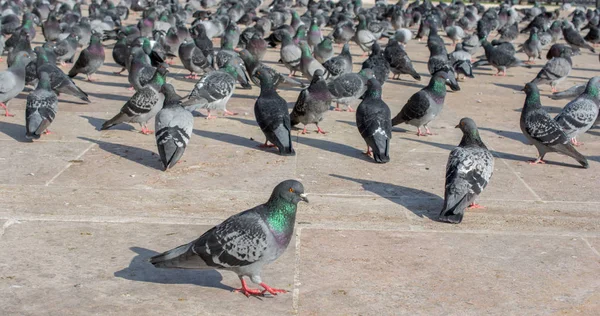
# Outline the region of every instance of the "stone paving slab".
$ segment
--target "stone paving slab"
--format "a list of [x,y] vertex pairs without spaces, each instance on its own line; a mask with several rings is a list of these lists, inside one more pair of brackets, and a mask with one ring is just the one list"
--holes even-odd
[[596,310],[600,280],[595,277],[600,272],[599,257],[580,238],[564,237],[509,236],[489,234],[442,234],[321,230],[304,229],[301,234],[300,296],[299,311],[301,315],[319,315],[326,311],[331,315],[447,315],[496,315],[519,314],[536,315],[578,313]]

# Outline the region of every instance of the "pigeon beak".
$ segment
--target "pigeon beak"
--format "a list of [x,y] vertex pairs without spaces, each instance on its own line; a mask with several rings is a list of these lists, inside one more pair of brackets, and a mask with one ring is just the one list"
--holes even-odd
[[304,193],[303,193],[299,195],[301,199],[302,200],[308,203],[309,203],[309,201],[306,194]]
[[460,126],[460,124],[458,124],[454,127],[457,128],[461,127]]

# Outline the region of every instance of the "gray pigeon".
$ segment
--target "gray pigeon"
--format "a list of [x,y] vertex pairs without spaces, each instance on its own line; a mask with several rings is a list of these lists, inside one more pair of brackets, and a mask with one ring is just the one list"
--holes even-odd
[[16,55],[15,61],[9,68],[4,71],[0,72],[0,107],[4,108],[5,112],[5,116],[15,116],[9,112],[6,104],[24,90],[25,84],[26,67],[31,61],[30,55],[26,52],[21,52]]
[[579,50],[577,49],[582,48],[589,49],[593,53],[595,53],[595,49],[587,43],[579,32],[573,28],[573,27],[568,21],[564,21],[562,28],[563,32],[563,36],[566,42],[569,43],[574,50]]
[[506,77],[506,69],[512,67],[522,66],[527,68],[531,68],[531,65],[527,65],[517,58],[515,57],[513,53],[501,48],[497,48],[492,46],[493,45],[485,40],[484,39],[482,44],[484,48],[487,61],[494,67],[499,71],[493,76],[501,75]]
[[301,62],[300,67],[303,74],[308,80],[312,80],[313,73],[319,68],[324,74],[325,69],[318,61],[313,58],[309,47],[307,43],[301,41],[300,46],[302,53]]
[[563,110],[554,118],[563,130],[568,138],[571,139],[572,144],[576,146],[583,144],[576,141],[577,136],[586,132],[592,127],[598,118],[600,103],[600,76],[595,76],[589,80],[583,93],[563,107]]
[[542,108],[539,91],[537,87],[534,83],[526,83],[524,90],[527,95],[521,115],[520,122],[521,129],[525,137],[535,146],[538,151],[539,155],[537,159],[529,162],[531,164],[546,163],[543,159],[547,152],[558,152],[573,158],[581,164],[585,168],[589,167],[587,159],[576,150],[570,142],[568,137],[557,122],[551,118],[549,114]]
[[39,139],[43,133],[48,135],[50,132],[48,128],[55,118],[58,108],[58,100],[56,94],[51,90],[49,74],[45,72],[42,72],[36,89],[28,94],[26,105],[26,138],[31,139]]
[[[530,32],[530,37],[524,42],[523,46],[523,50],[528,57],[527,63],[535,64],[535,58],[542,59],[542,47],[541,43],[539,39],[538,30],[536,27],[533,27]],[[531,60],[533,57],[533,61]]]
[[340,55],[331,58],[325,61],[322,65],[326,69],[327,73],[327,78],[331,78],[334,79],[339,76],[347,73],[351,73],[353,68],[352,61],[352,56],[350,52],[349,46],[346,42],[343,47]]
[[362,64],[362,69],[372,69],[376,78],[382,86],[388,78],[390,70],[390,65],[383,55],[383,53],[378,43],[374,43],[372,46],[372,50],[369,58],[365,60]]
[[[431,78],[427,86],[411,96],[400,112],[393,118],[392,123],[393,126],[403,123],[407,123],[418,128],[417,136],[433,135],[427,126],[441,111],[444,104],[446,92],[446,84],[448,84],[453,91],[457,91],[461,89],[451,73],[449,68],[445,67],[434,74]],[[425,126],[426,131],[425,135],[421,131],[421,126]]]
[[552,92],[557,92],[556,86],[562,81],[567,78],[570,73],[572,69],[572,62],[571,58],[572,52],[571,48],[567,46],[562,46],[561,49],[560,55],[549,60],[540,71],[532,82],[537,85],[542,84],[548,84],[552,87]]
[[286,33],[284,33],[282,41],[282,45],[280,49],[280,56],[281,60],[287,69],[288,68],[290,71],[290,76],[294,76],[296,71],[300,70],[300,66],[302,54],[300,47],[294,43],[290,35]]
[[316,18],[312,18],[309,30],[307,34],[307,44],[313,49],[320,43],[323,41],[323,37]]
[[60,61],[61,66],[65,66],[65,62],[69,62],[74,56],[77,50],[78,46],[78,36],[74,33],[70,33],[67,38],[61,41],[57,42],[54,51],[57,57],[57,61]]
[[36,64],[38,76],[44,72],[48,73],[50,80],[50,86],[53,91],[58,94],[61,93],[72,95],[77,97],[87,102],[90,102],[87,94],[78,87],[75,84],[64,72],[53,63],[49,59],[47,51],[41,47],[36,47],[35,51],[37,55],[37,59]]
[[215,110],[223,111],[225,115],[233,115],[237,114],[226,109],[226,105],[233,94],[234,93],[237,79],[237,72],[231,60],[226,65],[219,70],[211,72],[206,75],[196,83],[192,91],[188,97],[188,100],[183,103],[185,108],[189,111],[192,112],[198,109],[208,109],[208,115],[205,119],[212,119],[217,117],[211,115],[211,110]]
[[367,27],[366,19],[364,15],[361,14],[358,16],[359,22],[356,33],[354,35],[354,40],[357,44],[364,52],[361,57],[364,58],[368,53],[373,45],[373,44],[377,42],[377,38]]
[[[303,201],[308,202],[303,186],[300,182],[293,180],[286,180],[276,186],[267,202],[226,219],[225,221],[209,230],[197,239],[188,244],[183,245],[151,258],[150,262],[157,268],[208,269],[220,269],[229,270],[237,274],[241,282],[241,289],[235,290],[247,296],[254,295],[262,295],[268,292],[273,295],[288,291],[272,288],[263,283],[260,275],[263,267],[274,261],[283,254],[292,239],[298,202]],[[251,281],[261,286],[265,290],[252,289],[247,287],[244,276],[249,277]]]
[[181,98],[176,92],[174,88],[171,84],[165,83],[161,89],[165,99],[163,107],[157,114],[155,120],[155,134],[158,151],[165,170],[173,167],[181,158],[186,148],[191,136],[194,122],[193,115],[182,107]]
[[446,168],[446,173],[444,205],[439,215],[439,220],[444,222],[455,223],[460,223],[464,215],[465,208],[483,208],[473,202],[486,187],[489,182],[494,170],[494,158],[481,139],[475,122],[469,118],[463,118],[456,127],[461,129],[463,136],[459,145],[450,152]]
[[289,76],[285,76],[274,69],[266,65],[255,59],[253,55],[248,52],[248,51],[244,49],[239,52],[240,59],[241,58],[248,73],[251,81],[255,84],[260,87],[260,82],[256,73],[258,70],[262,70],[271,77],[272,82],[276,88],[283,84],[289,86],[300,87],[305,88],[305,85],[295,80]]
[[372,78],[367,81],[367,90],[363,96],[363,100],[356,109],[356,124],[359,131],[367,145],[367,151],[365,154],[369,156],[372,154],[376,163],[387,163],[390,159],[389,155],[390,151],[390,142],[392,135],[392,127],[390,110],[386,103],[381,98],[382,89],[378,80]]
[[422,77],[418,73],[414,68],[411,60],[404,49],[402,47],[394,38],[390,38],[388,44],[385,49],[383,55],[389,64],[391,72],[394,74],[393,79],[400,79],[400,74],[408,74],[416,80],[420,81]]
[[333,56],[333,43],[330,37],[325,37],[322,42],[321,42],[314,47],[314,49],[313,53],[315,58],[318,62],[322,64]]
[[[290,117],[288,110],[287,103],[276,91],[270,74],[264,71],[259,69],[256,73],[260,81],[261,87],[261,92],[254,105],[254,111],[257,123],[266,137],[266,142],[260,147],[278,147],[280,155],[288,156],[295,155],[292,142],[291,133],[291,126]],[[274,145],[268,145],[269,142]]]
[[454,26],[449,26],[445,28],[446,33],[448,37],[452,40],[452,46],[455,46],[457,42],[463,41],[461,40],[466,37],[466,33],[465,32],[461,27],[457,25],[452,25]]
[[308,88],[301,91],[290,115],[290,118],[292,126],[302,123],[304,127],[302,134],[306,134],[306,124],[316,124],[318,133],[326,134],[318,125],[323,118],[323,114],[328,111],[332,101],[332,97],[328,89],[321,70],[317,70],[314,75],[310,85]]
[[571,99],[571,100],[583,93],[586,87],[585,83],[580,85],[576,85],[568,89],[561,92],[555,92],[549,97],[554,100]]
[[133,95],[121,109],[117,115],[103,124],[100,130],[105,130],[111,127],[124,122],[139,123],[142,127],[141,132],[144,134],[150,134],[154,132],[147,128],[147,122],[155,116],[160,110],[164,102],[164,95],[161,91],[161,88],[165,83],[168,66],[162,62],[151,81]]
[[72,78],[81,73],[87,75],[87,80],[91,82],[94,81],[91,76],[103,65],[105,58],[105,52],[99,34],[92,34],[90,41],[89,46],[81,52],[77,60],[70,71],[68,75]]
[[350,105],[364,95],[367,88],[367,81],[372,78],[374,78],[374,72],[370,69],[362,69],[359,73],[350,73],[344,74],[328,82],[328,89],[336,103],[335,111],[340,111],[339,103],[347,106],[349,113],[354,111]]
[[179,47],[178,54],[183,65],[186,70],[190,71],[190,75],[184,77],[185,78],[198,80],[199,78],[197,74],[201,73],[205,73],[213,70],[211,65],[198,46],[196,46],[195,42],[186,39]]

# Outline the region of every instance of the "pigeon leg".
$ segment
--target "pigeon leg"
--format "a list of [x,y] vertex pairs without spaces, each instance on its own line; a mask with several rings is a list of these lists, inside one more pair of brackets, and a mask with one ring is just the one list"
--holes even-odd
[[92,77],[91,75],[87,75],[87,80],[90,82],[94,82],[95,81]]
[[317,125],[317,132],[321,134],[325,134],[327,133],[323,130]]
[[553,85],[551,90],[554,94],[555,93],[559,92],[557,88],[554,86]]
[[472,203],[467,207],[470,209],[484,209],[485,207],[480,205],[476,203]]
[[361,58],[365,58],[368,54],[366,51],[359,57]]
[[186,76],[183,77],[186,79],[191,79],[195,78],[196,75],[192,72],[190,72],[190,74]]
[[545,161],[541,159],[544,157],[539,156],[541,157],[539,157],[535,160],[531,160],[530,159],[529,164],[533,165],[536,164],[545,164]]
[[142,126],[141,133],[145,135],[148,135],[154,133],[154,131],[148,129],[146,125],[144,123]]
[[216,119],[218,117],[211,115],[210,110],[208,110],[208,116],[205,118],[208,120],[212,119]]
[[425,127],[426,131],[426,135],[434,135],[429,129],[426,125]]
[[9,113],[8,109],[5,103],[1,102],[0,103],[0,107],[4,108],[5,110],[5,116],[8,117],[12,117],[16,115]]
[[238,115],[238,113],[237,112],[233,112],[226,110],[224,112],[224,116],[230,115],[228,116]]
[[350,112],[355,112],[355,111],[351,106],[347,105],[347,111]]
[[336,108],[333,110],[337,111],[341,111],[340,106],[339,108],[339,103],[336,103]]
[[126,70],[126,68],[122,68],[121,70],[117,72],[113,72],[113,74],[120,75],[122,72]]
[[247,297],[248,297],[251,295],[260,295],[263,293],[258,289],[254,289],[248,288],[246,283],[242,276],[240,278],[242,286],[242,287],[238,289],[234,289],[233,292],[239,292],[243,294]]
[[134,90],[134,87],[132,86],[128,88],[127,89],[127,90],[132,91]]
[[422,133],[420,127],[418,127],[418,130],[416,135],[419,136],[426,136],[426,134]]
[[273,295],[277,295],[277,293],[286,293],[289,291],[282,289],[278,289],[272,288],[267,285],[263,282],[264,283],[260,283],[260,286],[264,288],[265,290],[262,291],[261,294],[266,294],[264,293],[268,292]]
[[579,142],[576,140],[576,136],[575,138],[574,136],[571,140],[571,142],[575,147],[576,145],[576,147],[584,144],[585,143]]
[[367,150],[364,154],[365,155],[370,157],[372,154],[371,149],[368,145]]
[[67,64],[63,61],[60,61],[60,67],[65,67],[66,65]]
[[302,130],[301,134],[307,134],[308,133],[306,127],[306,125],[305,125],[303,130]]
[[46,135],[52,134],[50,133],[52,132],[48,129],[47,129],[42,133]]
[[258,146],[260,148],[267,148],[276,147],[276,145],[272,144],[268,144],[268,140],[266,140],[265,143]]

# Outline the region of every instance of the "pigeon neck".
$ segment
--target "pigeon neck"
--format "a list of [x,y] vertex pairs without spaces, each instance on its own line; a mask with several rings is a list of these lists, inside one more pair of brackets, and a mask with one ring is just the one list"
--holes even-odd
[[531,91],[526,97],[525,104],[525,108],[541,108],[541,104],[539,91]]
[[279,198],[271,198],[267,204],[267,208],[266,221],[269,228],[276,236],[279,235],[290,236],[293,229],[296,215],[297,205]]
[[161,74],[159,70],[156,70],[156,71],[152,79],[152,81],[156,86],[160,87],[165,84],[165,77]]
[[586,91],[585,92],[591,97],[595,99],[597,99],[599,95],[599,91],[600,92],[597,86],[590,84],[586,87]]
[[442,96],[445,96],[446,92],[446,89],[444,79],[435,77],[433,77],[428,87],[434,94]]
[[463,136],[459,145],[459,147],[475,146],[488,149],[487,148],[482,141],[479,134],[477,129],[473,129],[466,132],[464,132]]

